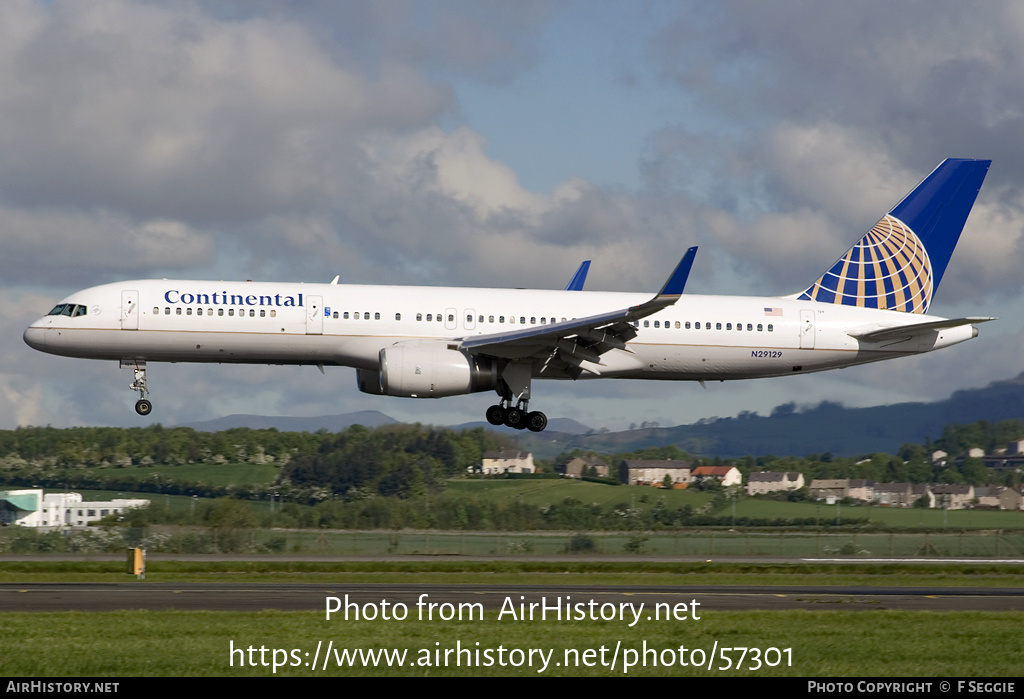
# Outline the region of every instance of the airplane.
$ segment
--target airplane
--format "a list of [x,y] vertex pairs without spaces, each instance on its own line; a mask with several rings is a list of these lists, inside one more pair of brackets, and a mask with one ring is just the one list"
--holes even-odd
[[297,283],[138,280],[102,285],[74,292],[24,331],[24,340],[32,348],[55,355],[116,361],[135,372],[130,388],[140,394],[135,409],[143,417],[152,412],[146,373],[148,362],[241,363],[354,367],[359,390],[367,394],[420,398],[436,398],[495,390],[500,400],[485,411],[488,423],[539,432],[548,425],[545,413],[529,410],[533,379],[638,379],[706,382],[804,374],[929,352],[974,338],[988,317],[941,318],[927,313],[990,165],[990,160],[946,159],[805,291],[780,297],[682,295],[697,249],[689,248],[657,295],[582,290],[590,261],[583,263],[565,290],[360,285]]

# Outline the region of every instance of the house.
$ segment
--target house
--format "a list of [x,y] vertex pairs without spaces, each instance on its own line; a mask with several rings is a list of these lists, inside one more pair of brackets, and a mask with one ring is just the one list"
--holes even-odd
[[915,501],[913,484],[909,483],[877,483],[874,488],[874,503],[883,507],[900,507],[902,508],[911,507]]
[[975,506],[984,509],[1000,509],[1000,497],[1001,491],[1005,489],[1003,486],[989,486],[979,486],[975,487]]
[[511,450],[507,451],[488,451],[483,454],[481,466],[482,473],[492,475],[508,473],[535,473],[536,469],[533,460],[532,453],[524,451]]
[[81,494],[72,492],[44,494],[43,489],[22,489],[16,490],[0,491],[0,524],[42,528],[87,526],[91,522],[96,522],[109,515],[122,513],[126,510],[150,505],[149,499],[116,499],[108,501],[85,502]]
[[694,470],[692,476],[694,481],[716,480],[726,487],[737,485],[742,485],[742,475],[736,467],[732,466],[701,466]]
[[803,475],[797,472],[757,472],[748,474],[747,495],[755,495],[781,491],[786,492],[801,489],[805,483]]
[[847,497],[849,479],[812,479],[811,483],[809,487],[811,497],[816,500],[824,500],[828,505]]
[[596,457],[581,456],[574,458],[567,463],[564,468],[565,475],[575,478],[581,478],[588,475],[595,475],[599,477],[609,477],[610,473],[610,467],[604,462]]
[[873,481],[862,479],[848,479],[847,486],[847,497],[865,502],[871,502],[874,497],[874,491],[876,483]]
[[958,509],[964,509],[970,507],[975,497],[974,487],[970,485],[948,484],[937,484],[932,486],[932,490],[935,494],[937,507],[953,510]]
[[671,460],[624,460],[619,467],[619,479],[621,483],[635,485],[660,486],[664,484],[666,475],[670,479],[674,488],[684,488],[692,481],[691,462]]

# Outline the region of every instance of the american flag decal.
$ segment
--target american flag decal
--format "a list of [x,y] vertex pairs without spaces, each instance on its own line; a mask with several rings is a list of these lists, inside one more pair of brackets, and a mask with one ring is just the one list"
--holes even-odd
[[764,316],[782,316],[783,314],[782,308],[776,307],[764,307]]

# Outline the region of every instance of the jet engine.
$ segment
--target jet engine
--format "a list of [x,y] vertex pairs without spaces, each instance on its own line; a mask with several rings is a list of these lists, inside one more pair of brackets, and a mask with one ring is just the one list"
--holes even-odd
[[359,387],[362,392],[402,397],[437,398],[493,390],[497,387],[498,375],[497,366],[491,358],[477,356],[445,346],[419,346],[395,345],[381,350],[379,354],[380,365],[378,391],[372,384],[372,371],[361,370],[357,377]]

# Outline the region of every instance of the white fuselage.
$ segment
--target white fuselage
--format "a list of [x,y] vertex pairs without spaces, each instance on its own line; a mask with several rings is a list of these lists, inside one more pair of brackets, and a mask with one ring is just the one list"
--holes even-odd
[[[38,350],[65,356],[126,361],[337,365],[377,371],[380,351],[397,343],[446,341],[518,330],[598,314],[643,303],[650,295],[629,293],[440,287],[406,287],[327,284],[143,280],[104,285],[77,292],[61,302],[85,308],[79,315],[46,315],[25,331],[25,341]],[[638,322],[626,350],[614,349],[602,355],[600,364],[584,362],[582,376],[671,380],[725,380],[775,376],[824,370],[930,351],[972,338],[977,331],[970,325],[939,329],[910,337],[868,342],[846,334],[856,328],[905,325],[909,314],[783,298],[684,295],[674,304]],[[539,363],[532,369],[535,377],[565,378],[565,374],[549,373]],[[918,314],[914,321],[926,322],[938,318]]]

